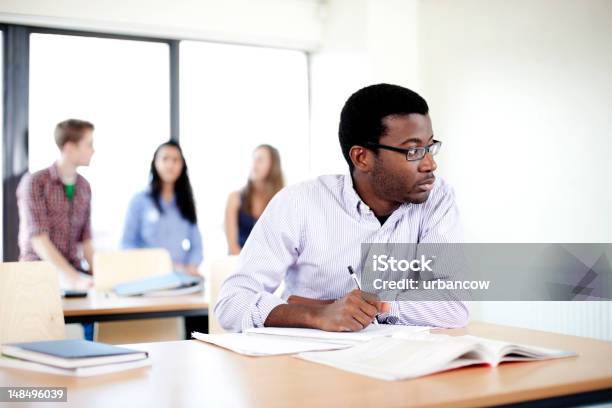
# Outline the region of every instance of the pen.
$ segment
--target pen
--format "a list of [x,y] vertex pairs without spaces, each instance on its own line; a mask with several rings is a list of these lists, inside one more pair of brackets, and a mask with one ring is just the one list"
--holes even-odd
[[[361,290],[361,286],[359,281],[356,276],[352,267],[349,265],[347,268],[349,272],[349,273],[356,285],[359,290]],[[377,317],[375,317],[372,323],[378,325]]]

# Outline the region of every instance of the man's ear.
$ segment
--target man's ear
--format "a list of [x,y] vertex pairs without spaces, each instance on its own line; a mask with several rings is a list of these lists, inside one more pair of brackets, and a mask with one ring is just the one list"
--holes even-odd
[[373,159],[372,152],[364,147],[355,145],[349,150],[349,155],[353,164],[355,168],[365,173],[370,172],[373,167]]
[[74,151],[76,148],[77,147],[75,143],[68,141],[70,142],[66,142],[62,148],[60,150],[62,154],[68,154]]

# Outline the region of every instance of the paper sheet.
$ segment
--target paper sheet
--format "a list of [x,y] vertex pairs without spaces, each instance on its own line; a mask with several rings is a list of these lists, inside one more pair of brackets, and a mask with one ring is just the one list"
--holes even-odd
[[352,343],[363,342],[382,337],[389,337],[399,335],[407,335],[417,333],[424,333],[429,331],[430,327],[422,326],[382,325],[371,325],[360,331],[356,332],[330,332],[316,329],[300,328],[286,328],[276,327],[254,328],[246,330],[246,334],[259,334],[279,336],[287,336],[287,337],[328,341],[335,342],[345,342]]
[[238,333],[208,334],[193,332],[192,337],[198,340],[216,345],[241,354],[251,356],[266,356],[290,354],[295,354],[308,351],[314,351],[335,350],[348,347],[351,345],[335,344],[331,343],[291,339],[278,336],[263,336]]

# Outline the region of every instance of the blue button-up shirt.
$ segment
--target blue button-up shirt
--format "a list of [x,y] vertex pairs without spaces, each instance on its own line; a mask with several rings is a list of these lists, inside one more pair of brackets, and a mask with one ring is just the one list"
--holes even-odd
[[136,248],[164,248],[168,250],[174,263],[199,266],[203,259],[202,239],[197,224],[193,224],[182,216],[174,198],[170,202],[160,199],[162,212],[158,210],[148,190],[135,195],[130,202],[126,218],[121,245],[123,249]]
[[[371,209],[363,202],[353,187],[352,178],[348,175],[331,175],[285,188],[272,199],[259,219],[241,252],[236,272],[223,283],[214,311],[222,326],[227,330],[240,331],[253,327],[262,327],[269,313],[277,306],[286,302],[289,296],[294,295],[317,299],[339,299],[355,288],[355,282],[348,276],[347,265],[360,265],[361,243],[457,243],[461,237],[458,212],[452,188],[438,177],[427,201],[421,204],[403,204],[393,212],[382,226]],[[388,323],[445,327],[456,327],[466,325],[469,312],[462,301],[450,299],[446,301],[391,301],[391,313],[382,317]],[[274,292],[284,279],[286,289],[281,298],[274,296]]]

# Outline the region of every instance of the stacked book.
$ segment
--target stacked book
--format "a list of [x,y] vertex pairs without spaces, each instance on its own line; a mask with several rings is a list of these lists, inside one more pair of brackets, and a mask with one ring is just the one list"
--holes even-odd
[[56,340],[52,341],[28,342],[7,344],[1,345],[0,367],[22,369],[69,376],[86,377],[134,369],[151,365],[150,359],[147,352],[100,343],[82,340]]

